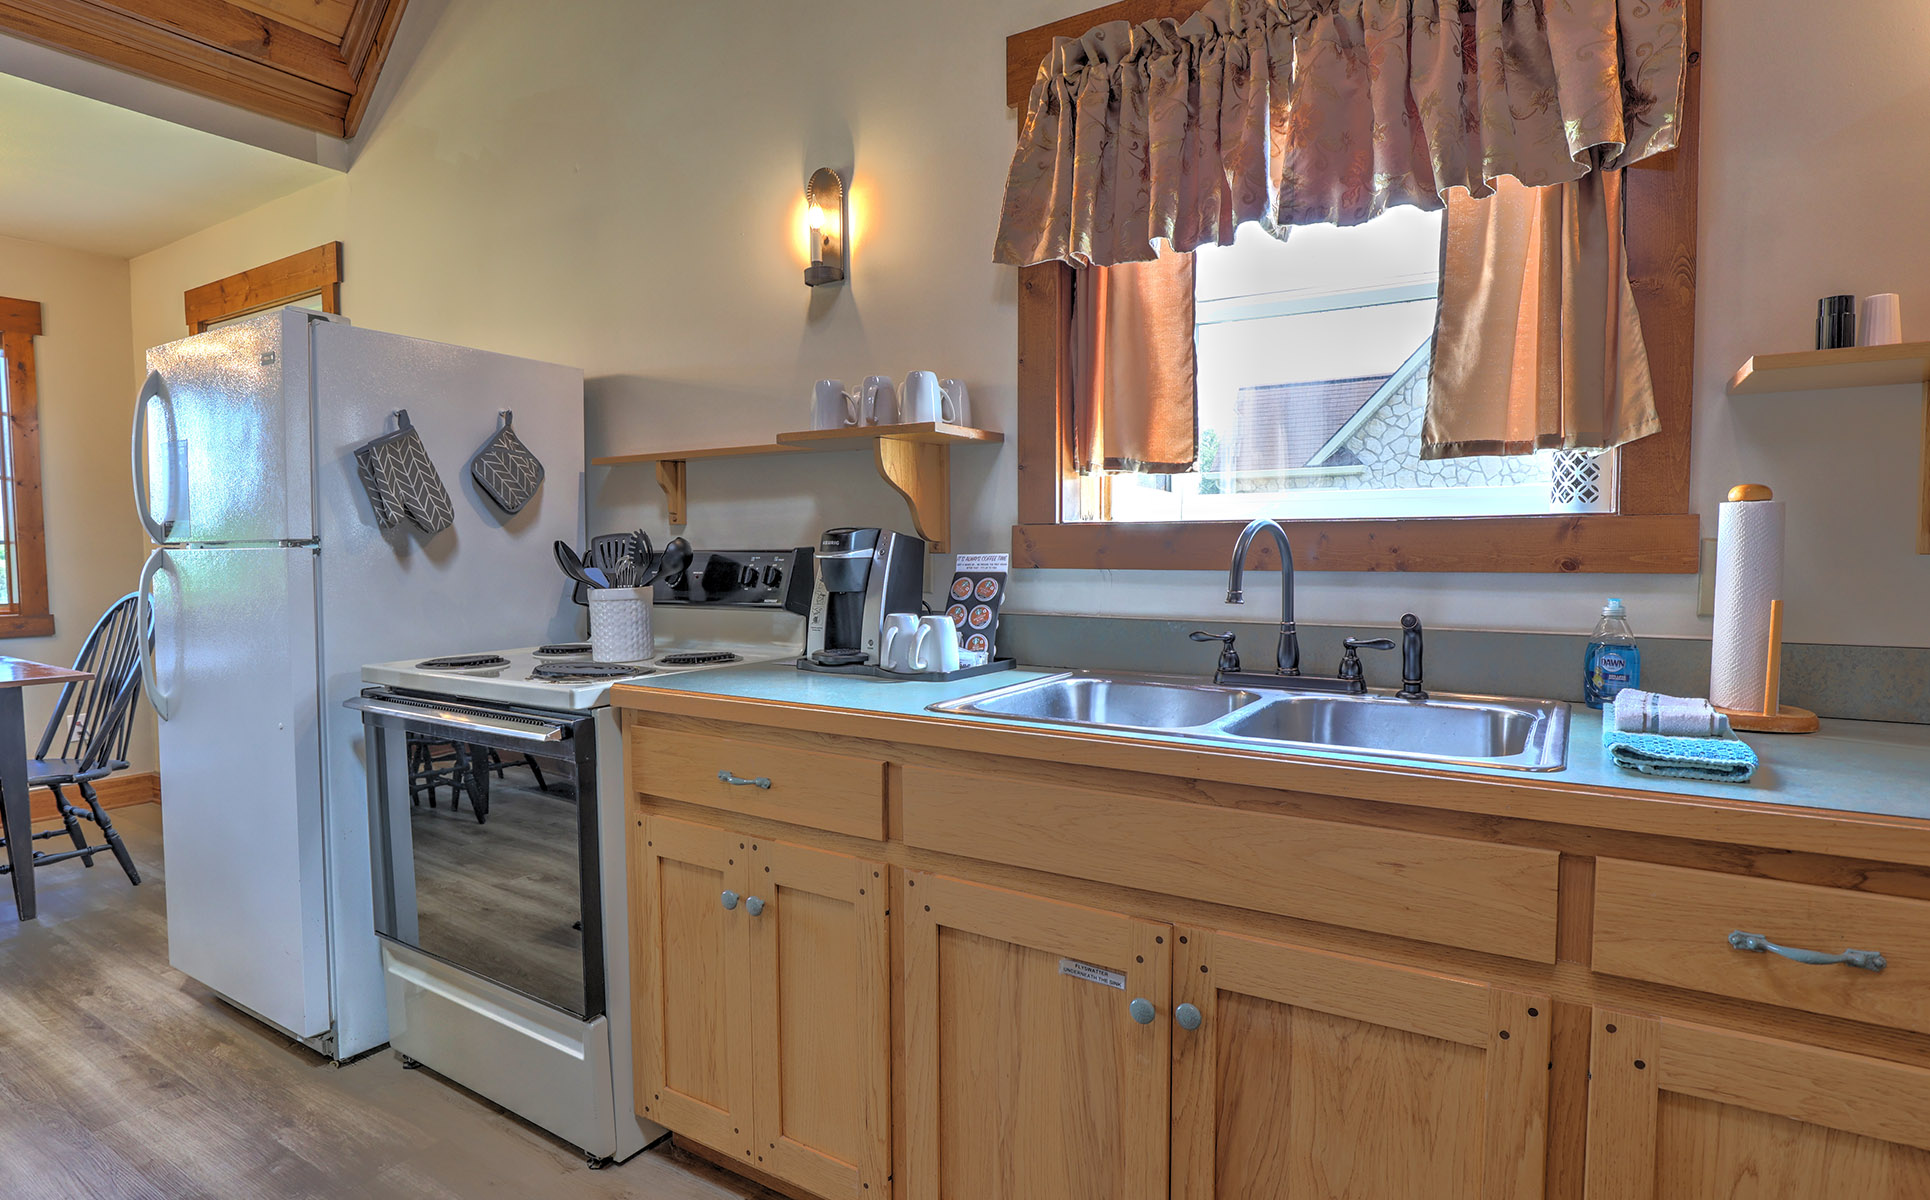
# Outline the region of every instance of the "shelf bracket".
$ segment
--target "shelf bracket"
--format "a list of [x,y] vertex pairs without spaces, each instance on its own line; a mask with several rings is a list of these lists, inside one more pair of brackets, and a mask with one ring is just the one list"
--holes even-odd
[[679,459],[666,459],[655,462],[656,479],[666,498],[669,525],[677,526],[687,525],[686,461]]
[[875,442],[875,459],[881,475],[908,502],[916,532],[926,540],[931,553],[949,553],[950,525],[950,446],[943,444],[923,443],[905,439],[882,437]]

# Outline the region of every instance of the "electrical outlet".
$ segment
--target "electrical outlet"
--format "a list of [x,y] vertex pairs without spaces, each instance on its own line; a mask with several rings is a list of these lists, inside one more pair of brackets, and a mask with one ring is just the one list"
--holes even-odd
[[1717,556],[1717,540],[1706,538],[1701,540],[1697,611],[1698,617],[1713,617],[1715,608],[1715,579]]

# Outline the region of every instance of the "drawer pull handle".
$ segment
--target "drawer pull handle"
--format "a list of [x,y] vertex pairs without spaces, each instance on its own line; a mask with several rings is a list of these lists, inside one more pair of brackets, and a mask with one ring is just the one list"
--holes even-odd
[[727,770],[720,770],[717,777],[721,781],[733,786],[753,786],[760,789],[769,790],[772,786],[772,781],[767,777],[746,778],[738,776]]
[[1129,1013],[1134,1022],[1141,1025],[1151,1024],[1156,1016],[1156,1010],[1151,1001],[1144,998],[1134,998],[1129,1005]]
[[1190,1032],[1198,1030],[1203,1022],[1203,1014],[1199,1008],[1189,1003],[1182,1003],[1175,1009],[1175,1018],[1178,1025],[1183,1029]]
[[1738,930],[1729,935],[1729,943],[1734,949],[1756,953],[1770,953],[1807,965],[1845,965],[1873,972],[1881,972],[1888,966],[1885,957],[1879,952],[1850,949],[1840,954],[1831,954],[1813,950],[1786,947],[1773,943],[1761,935]]

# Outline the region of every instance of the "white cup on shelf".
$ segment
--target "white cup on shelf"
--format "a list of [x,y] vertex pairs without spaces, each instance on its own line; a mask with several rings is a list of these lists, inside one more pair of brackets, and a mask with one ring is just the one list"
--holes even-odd
[[971,426],[971,419],[969,395],[965,382],[957,379],[940,380],[941,400],[941,419],[948,423],[961,426]]
[[944,399],[937,376],[930,370],[915,370],[906,377],[901,395],[901,420],[906,423],[936,423],[943,420]]
[[860,410],[863,424],[871,426],[897,424],[899,411],[895,385],[890,377],[878,375],[865,378],[860,395]]
[[814,387],[812,418],[812,429],[824,430],[855,426],[861,422],[857,395],[845,391],[841,380],[819,380]]
[[1859,325],[1859,344],[1865,346],[1894,345],[1902,342],[1899,294],[1889,293],[1864,297]]

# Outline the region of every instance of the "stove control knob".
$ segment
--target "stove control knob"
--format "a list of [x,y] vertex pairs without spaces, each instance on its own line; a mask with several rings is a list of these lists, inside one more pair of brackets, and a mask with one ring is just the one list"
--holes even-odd
[[774,564],[766,567],[763,576],[763,584],[766,589],[776,589],[783,577],[783,573],[780,567]]
[[754,588],[758,582],[759,574],[755,565],[746,565],[741,571],[740,584],[746,588]]

